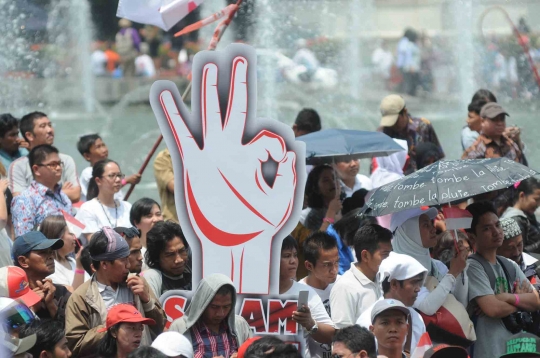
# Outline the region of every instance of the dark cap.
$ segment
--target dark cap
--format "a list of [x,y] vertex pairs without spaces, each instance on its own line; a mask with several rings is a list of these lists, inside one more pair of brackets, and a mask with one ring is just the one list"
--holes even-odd
[[468,358],[468,353],[464,348],[457,346],[453,346],[445,344],[440,344],[427,350],[424,354],[423,358]]
[[499,358],[526,357],[540,357],[540,339],[538,336],[528,333],[523,332],[512,336],[506,341],[505,346],[505,354]]
[[497,103],[493,102],[489,102],[483,106],[480,112],[480,117],[484,118],[493,119],[498,116],[502,114],[509,116],[509,115],[504,109],[504,108]]
[[17,257],[25,255],[31,251],[36,251],[50,249],[57,250],[63,247],[64,243],[61,239],[49,239],[40,232],[38,231],[31,231],[16,238],[13,244],[12,250],[13,258],[17,261]]

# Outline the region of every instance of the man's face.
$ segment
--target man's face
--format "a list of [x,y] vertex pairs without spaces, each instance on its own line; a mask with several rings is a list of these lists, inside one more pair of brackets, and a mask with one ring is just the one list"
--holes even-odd
[[54,142],[54,130],[51,121],[47,117],[43,117],[35,120],[34,121],[33,133],[27,133],[26,136],[30,142],[32,147],[39,146],[37,145],[47,144],[52,145]]
[[[54,274],[55,270],[54,257],[54,250],[50,249],[35,251],[30,251],[28,257],[19,256],[19,263],[21,264],[22,268],[31,272],[36,276],[43,276],[45,277]],[[22,263],[20,260],[24,258]]]
[[108,158],[108,149],[106,145],[102,140],[101,138],[98,138],[90,148],[89,153],[85,153],[84,158],[91,163],[95,163],[98,161],[103,160]]
[[345,161],[339,161],[335,164],[335,168],[339,175],[342,179],[350,179],[356,177],[359,171],[360,165],[359,160],[357,159],[351,159],[353,160]]
[[102,266],[105,270],[107,276],[111,282],[117,283],[121,283],[126,281],[129,273],[130,273],[129,268],[130,270],[129,255],[128,257],[117,259],[111,262],[101,262],[100,266],[100,270]]
[[36,181],[48,187],[53,186],[60,181],[63,169],[61,160],[58,153],[52,153],[47,155],[44,161],[40,164],[33,164],[33,170]]
[[137,235],[130,240],[127,241],[130,243],[130,253],[129,257],[130,271],[132,273],[140,273],[142,268],[143,261],[143,257],[141,252],[142,246],[140,238]]
[[390,350],[397,350],[401,349],[408,331],[407,317],[400,310],[387,310],[378,315],[370,329],[375,336],[379,347],[383,347]]
[[177,237],[167,242],[164,250],[160,254],[160,266],[163,272],[164,273],[171,276],[179,276],[183,274],[188,258],[188,250],[181,239]]
[[409,123],[409,118],[407,109],[404,109],[402,113],[399,115],[397,120],[395,124],[394,123],[394,128],[399,132],[404,131],[407,127]]
[[500,136],[503,134],[506,127],[505,117],[504,113],[492,119],[482,118],[482,130],[485,135],[489,137]]
[[521,264],[522,259],[523,247],[523,239],[521,234],[511,239],[504,240],[501,246],[497,250],[497,254],[512,260],[518,264]]
[[53,350],[52,355],[48,355],[48,357],[55,358],[68,358],[72,356],[72,354],[70,350],[67,345],[67,339],[64,337],[55,345]]
[[207,307],[203,313],[203,322],[210,325],[217,326],[224,320],[225,320],[231,311],[232,307],[232,294],[220,295],[216,294],[211,303]]
[[474,112],[468,112],[467,124],[470,129],[474,131],[480,132],[482,128],[482,119],[478,113]]
[[405,280],[401,283],[396,280],[392,280],[391,285],[391,290],[393,298],[401,301],[404,305],[408,307],[412,307],[418,295],[423,284],[423,274],[420,274],[412,278]]
[[17,126],[16,126],[11,129],[7,131],[4,137],[0,138],[0,147],[4,150],[8,152],[14,152],[18,150],[19,146],[19,131]]
[[380,264],[383,260],[387,258],[392,250],[391,242],[382,242],[378,244],[378,248],[373,254],[373,255],[366,251],[367,255],[367,259],[366,262],[371,270],[374,272],[378,272]]
[[339,265],[339,255],[337,247],[330,250],[325,251],[319,248],[319,257],[314,266],[306,261],[306,267],[310,273],[310,274],[315,276],[319,280],[325,282],[326,284],[330,284],[335,282],[337,277]]
[[481,251],[488,249],[498,248],[502,245],[503,241],[503,231],[500,225],[499,218],[493,213],[489,212],[482,215],[479,219],[475,229],[475,240],[477,248]]

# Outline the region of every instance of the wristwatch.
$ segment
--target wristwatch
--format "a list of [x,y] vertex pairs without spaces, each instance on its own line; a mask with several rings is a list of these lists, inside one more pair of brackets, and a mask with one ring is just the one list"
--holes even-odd
[[314,325],[313,326],[308,332],[308,334],[313,335],[311,334],[315,334],[318,330],[318,326],[316,321],[314,321]]

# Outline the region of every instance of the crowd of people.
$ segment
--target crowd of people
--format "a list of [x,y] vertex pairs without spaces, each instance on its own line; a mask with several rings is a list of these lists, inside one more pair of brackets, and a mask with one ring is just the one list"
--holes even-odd
[[[368,217],[363,210],[369,191],[399,179],[446,157],[430,120],[411,115],[402,96],[390,95],[381,100],[380,131],[393,138],[404,150],[385,157],[373,158],[370,176],[360,174],[360,161],[343,158],[331,165],[324,164],[308,168],[303,209],[297,227],[282,242],[279,275],[279,294],[288,297],[308,291],[307,304],[296,309],[291,316],[302,332],[304,351],[273,336],[253,337],[254,331],[243,317],[235,314],[238,293],[229,277],[214,274],[192,283],[192,267],[197,264],[177,217],[172,159],[168,149],[161,150],[153,163],[160,201],[143,197],[132,204],[124,199],[123,186],[140,182],[140,174],[125,176],[118,163],[109,158],[107,146],[98,134],[81,136],[75,146],[89,165],[78,175],[73,158],[54,148],[54,128],[46,113],[32,112],[18,119],[8,114],[0,115],[0,174],[8,178],[0,181],[5,200],[0,200],[0,312],[3,341],[1,357],[227,357],[373,357],[402,358],[425,344],[423,338],[428,334],[434,345],[423,357],[468,357],[481,358],[531,356],[539,356],[540,310],[539,283],[540,225],[534,215],[540,203],[540,181],[531,176],[512,187],[451,203],[468,211],[472,217],[471,226],[458,231],[448,231],[441,207],[408,209],[385,217]],[[480,89],[472,99],[462,133],[463,159],[504,157],[526,165],[525,145],[520,138],[520,128],[505,126],[507,113],[490,91]],[[168,322],[159,298],[169,290],[195,291],[182,317]],[[299,112],[292,129],[296,137],[322,130],[322,122],[316,110],[306,108]],[[77,219],[84,227],[78,235],[71,223]]]

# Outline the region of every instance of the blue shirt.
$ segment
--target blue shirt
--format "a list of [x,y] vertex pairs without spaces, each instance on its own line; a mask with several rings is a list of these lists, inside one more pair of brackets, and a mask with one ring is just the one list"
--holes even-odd
[[24,156],[27,156],[29,152],[26,148],[19,148],[15,153],[14,155],[9,154],[9,153],[2,149],[0,149],[0,159],[1,163],[5,166],[6,171],[10,169],[9,168],[12,162],[17,159]]
[[343,244],[343,242],[334,228],[333,225],[329,225],[327,229],[327,233],[336,239],[338,249],[339,257],[339,274],[342,275],[351,268],[351,263],[356,262],[356,260],[353,255],[351,249],[347,246]]
[[30,187],[14,198],[11,205],[12,219],[16,237],[33,230],[35,226],[40,224],[47,216],[54,215],[62,215],[61,209],[72,215],[72,205],[70,200],[65,193],[61,191],[61,188],[58,184],[53,191],[41,184],[33,180],[30,185]]

